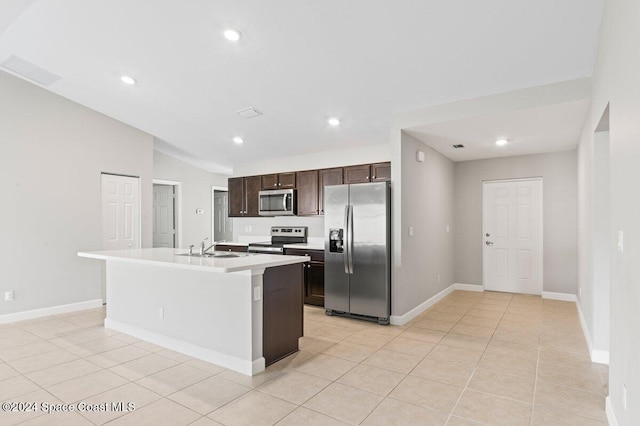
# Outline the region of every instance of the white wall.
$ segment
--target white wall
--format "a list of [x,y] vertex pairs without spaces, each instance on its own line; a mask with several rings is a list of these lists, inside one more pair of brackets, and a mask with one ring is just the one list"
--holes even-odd
[[455,248],[456,260],[455,281],[459,283],[481,285],[483,281],[482,217],[483,181],[490,180],[537,177],[543,177],[543,272],[544,276],[543,291],[577,294],[577,214],[576,151],[563,152],[498,158],[493,159],[459,162],[455,164]]
[[[299,156],[286,157],[265,161],[234,165],[234,176],[249,176],[291,171],[300,171],[390,161],[391,155],[390,145],[382,144],[338,151],[324,152]],[[259,240],[270,235],[271,226],[287,225],[294,226],[307,226],[309,230],[309,237],[316,238],[324,238],[324,216],[311,216],[307,217],[283,217],[233,218],[234,238],[247,237]]]
[[[392,169],[393,229],[392,308],[392,314],[399,317],[406,314],[419,305],[451,285],[454,277],[453,250],[454,163],[409,134],[401,132],[399,145],[394,153],[394,159],[398,158]],[[416,153],[419,149],[425,153],[425,161],[421,163],[416,161]],[[409,236],[409,227],[413,227],[413,236]],[[446,225],[450,225],[450,233],[446,232]],[[402,184],[400,193],[398,181]]]
[[[181,206],[182,216],[180,222],[182,229],[179,229],[183,248],[193,244],[198,245],[200,241],[207,237],[212,241],[212,195],[211,186],[227,187],[227,176],[211,173],[154,150],[153,155],[153,175],[154,179],[174,181],[181,183]],[[195,214],[197,209],[202,209],[205,213],[201,215]]]
[[391,148],[389,144],[380,144],[342,150],[322,152],[298,156],[284,157],[255,162],[238,164],[234,164],[233,176],[247,176],[292,171],[300,171],[334,167],[390,161],[391,155]]
[[[637,364],[640,357],[640,233],[640,198],[638,194],[640,147],[640,73],[640,27],[637,20],[640,15],[640,2],[631,1],[607,0],[605,6],[599,41],[598,52],[592,80],[592,107],[584,128],[581,142],[580,169],[587,172],[593,167],[593,134],[606,107],[610,104],[610,140],[611,216],[612,230],[609,241],[611,257],[610,292],[611,305],[609,402],[620,425],[640,425],[640,369]],[[589,183],[590,173],[582,173],[580,190],[580,222],[583,227],[590,222],[592,213],[588,200],[591,196],[592,187]],[[585,279],[584,267],[591,262],[592,251],[585,239],[581,238],[579,248],[581,271],[581,284],[589,294],[593,292],[592,283]],[[618,251],[616,245],[616,234],[620,229],[624,234],[624,251]],[[586,316],[593,316],[588,305],[581,306]],[[625,386],[627,390],[627,409],[624,408],[623,397]]]
[[101,297],[101,262],[78,258],[76,253],[81,250],[102,249],[101,208],[101,172],[141,176],[142,245],[151,247],[152,136],[142,132],[8,74],[0,71],[0,193],[4,197],[0,214],[0,260],[0,292],[15,290],[15,302],[0,301],[0,315],[97,299]]

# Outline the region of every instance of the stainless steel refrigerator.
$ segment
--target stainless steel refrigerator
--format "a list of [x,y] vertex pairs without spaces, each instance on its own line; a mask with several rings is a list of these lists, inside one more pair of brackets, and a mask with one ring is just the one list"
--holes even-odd
[[381,324],[388,324],[390,315],[390,184],[387,182],[329,186],[324,188],[325,234],[325,307],[327,315],[343,315],[365,319],[376,320]]

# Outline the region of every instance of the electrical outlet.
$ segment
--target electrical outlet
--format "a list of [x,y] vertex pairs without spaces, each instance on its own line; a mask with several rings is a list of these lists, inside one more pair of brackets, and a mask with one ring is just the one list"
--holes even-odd
[[442,282],[441,281],[441,275],[439,274],[438,273],[437,278],[438,283]]
[[410,237],[413,237],[414,233],[414,229],[413,226],[409,226],[408,231]]
[[14,291],[6,291],[4,296],[4,300],[7,301],[14,301]]
[[450,231],[450,226],[448,225],[446,225],[446,232],[449,233]]
[[163,307],[159,307],[158,312],[158,316],[160,320],[163,320],[164,318],[164,309]]
[[626,412],[627,409],[627,389],[626,385],[623,385],[622,394],[622,399],[623,407]]
[[253,300],[256,301],[260,301],[261,299],[261,294],[260,287],[254,287],[253,296]]

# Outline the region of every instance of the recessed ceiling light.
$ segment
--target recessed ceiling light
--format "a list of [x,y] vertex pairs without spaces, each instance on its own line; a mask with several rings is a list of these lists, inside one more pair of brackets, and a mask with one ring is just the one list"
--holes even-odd
[[234,143],[239,145],[244,143],[243,139],[241,137],[234,137],[233,140]]
[[496,140],[495,144],[498,146],[503,146],[507,144],[508,142],[508,140],[506,139],[498,139],[500,140]]
[[338,118],[332,117],[327,120],[328,124],[335,127],[340,125],[340,121]]
[[121,81],[126,84],[129,85],[134,85],[136,84],[136,80],[132,77],[127,75],[122,75],[121,77]]
[[228,29],[223,32],[224,36],[227,40],[235,42],[240,40],[241,36],[241,34],[238,30],[234,29]]

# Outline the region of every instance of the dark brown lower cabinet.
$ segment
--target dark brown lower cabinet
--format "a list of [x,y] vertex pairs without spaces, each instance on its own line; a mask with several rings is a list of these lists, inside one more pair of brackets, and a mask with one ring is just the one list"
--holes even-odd
[[295,264],[265,269],[263,280],[263,355],[267,366],[293,353],[298,351],[298,339],[303,336],[303,292],[304,264]]
[[304,283],[304,303],[312,305],[324,307],[324,251],[319,250],[285,249],[285,255],[309,256],[310,261],[305,264]]
[[245,246],[233,245],[220,244],[216,244],[215,249],[215,251],[220,251],[241,252],[247,252],[249,247]]
[[305,276],[305,286],[304,303],[307,304],[324,307],[324,262],[315,262],[313,261],[308,263]]

